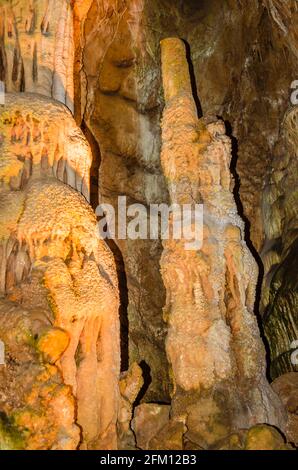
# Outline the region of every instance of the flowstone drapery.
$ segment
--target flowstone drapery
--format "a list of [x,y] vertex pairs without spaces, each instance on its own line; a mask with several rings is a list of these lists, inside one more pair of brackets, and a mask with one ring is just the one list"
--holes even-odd
[[64,104],[73,112],[74,104],[74,49],[73,26],[73,12],[70,2],[66,0],[18,0],[11,2],[0,2],[0,48],[1,56],[0,79],[6,83],[6,92],[27,92],[38,93],[56,99]]
[[[25,322],[22,340],[31,351],[32,367],[47,368],[46,364],[55,364],[54,375],[61,373],[58,384],[68,386],[68,401],[62,410],[55,408],[61,402],[53,403],[45,390],[45,403],[39,405],[42,409],[43,421],[39,423],[41,436],[51,424],[58,435],[51,433],[37,443],[26,439],[25,427],[34,432],[34,419],[20,420],[19,415],[25,416],[31,404],[27,395],[31,396],[34,390],[39,393],[38,380],[25,384],[24,398],[7,409],[5,398],[2,407],[8,418],[13,420],[25,448],[63,448],[60,437],[63,428],[69,433],[65,419],[53,421],[51,407],[47,410],[48,402],[54,406],[53,414],[65,413],[72,426],[79,425],[81,429],[80,448],[117,448],[116,424],[119,398],[118,383],[120,365],[117,276],[113,256],[103,240],[99,238],[95,215],[80,191],[88,197],[91,154],[87,143],[68,110],[61,104],[47,98],[25,94],[7,94],[5,107],[0,114],[1,150],[0,160],[1,228],[0,237],[1,292],[4,297],[0,311],[5,317],[1,327],[1,337],[5,344],[12,321],[5,322],[7,311],[12,310],[16,318],[12,335],[18,336],[16,331]],[[8,370],[2,367],[4,396],[10,396],[9,375],[10,366],[21,354],[10,340],[7,345]],[[79,445],[79,428],[75,437],[68,439],[66,447],[75,448]],[[36,331],[34,326],[36,314],[45,326]],[[18,388],[23,386],[19,381],[25,372],[21,372],[14,380]],[[76,414],[72,401],[76,400]],[[26,370],[26,360],[23,365]]]

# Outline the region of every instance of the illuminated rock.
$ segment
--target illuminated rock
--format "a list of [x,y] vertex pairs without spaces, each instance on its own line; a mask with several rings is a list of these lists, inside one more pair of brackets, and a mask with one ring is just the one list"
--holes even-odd
[[[16,450],[20,449],[37,450],[75,450],[80,442],[80,429],[75,423],[75,401],[70,386],[65,385],[57,365],[50,365],[46,357],[40,354],[39,346],[44,342],[43,338],[50,334],[52,338],[57,330],[52,328],[48,317],[50,313],[45,307],[38,307],[26,308],[22,305],[5,299],[0,301],[0,337],[5,345],[5,364],[0,366],[0,407],[1,411],[0,428],[0,450]],[[55,352],[55,363],[60,358],[67,344],[63,343]],[[62,332],[58,334],[68,335]]]
[[288,441],[292,443],[297,447],[298,443],[298,413],[297,415],[298,407],[298,373],[290,372],[279,377],[273,381],[272,386],[273,388],[280,398],[286,409],[288,414],[288,420],[286,430],[286,434]]
[[[57,366],[61,370],[64,384],[69,385],[76,403],[76,421],[82,429],[81,448],[109,448],[114,450],[117,446],[116,425],[119,403],[118,381],[120,372],[120,360],[117,275],[113,256],[103,240],[99,238],[96,217],[83,195],[73,189],[70,185],[88,194],[88,170],[90,162],[90,149],[67,109],[58,103],[32,95],[9,95],[5,107],[0,116],[2,138],[1,161],[1,235],[0,242],[1,288],[7,299],[27,308],[31,311],[41,306],[50,320],[50,327],[39,336],[36,347],[44,360]],[[31,415],[26,412],[20,426],[30,426]],[[58,147],[59,161],[64,169],[61,175],[55,157]],[[46,412],[44,426],[48,425]],[[53,441],[49,448],[56,448]],[[39,449],[38,441],[33,445]],[[60,413],[58,408],[52,412]],[[38,392],[38,383],[34,384]]]
[[233,184],[229,169],[231,154],[230,138],[226,137],[224,123],[211,118],[198,120],[196,108],[192,95],[184,43],[175,38],[161,41],[164,91],[166,103],[162,123],[162,145],[161,162],[168,185],[171,203],[183,204],[202,203],[204,207],[203,241],[201,250],[185,250],[186,240],[163,240],[164,250],[161,261],[161,270],[167,293],[167,301],[163,312],[168,323],[168,334],[166,342],[167,353],[172,370],[174,389],[172,404],[172,419],[185,420],[188,430],[185,436],[205,449],[236,429],[247,428],[258,423],[268,423],[283,426],[282,406],[265,379],[265,353],[254,312],[255,292],[257,276],[256,264],[244,241],[244,224],[238,215],[232,192]]
[[7,92],[18,92],[23,91],[41,94],[56,99],[64,104],[73,112],[73,69],[74,55],[73,32],[73,15],[70,3],[66,0],[47,0],[31,1],[18,0],[14,2],[5,2],[1,8],[1,29],[3,37],[4,48],[2,52],[4,59],[6,88]]
[[53,176],[72,187],[85,196],[89,201],[90,186],[89,179],[92,156],[90,148],[82,132],[65,106],[56,101],[35,94],[13,94],[7,93],[5,97],[5,105],[0,111],[0,147],[1,151],[0,174],[1,183],[8,190],[17,190],[22,189],[30,178]]
[[119,446],[119,449],[135,449],[135,436],[131,428],[131,423],[133,416],[134,406],[137,398],[144,384],[143,373],[141,368],[137,363],[133,363],[129,370],[121,374],[119,384],[121,396],[120,406],[117,424],[117,430]]

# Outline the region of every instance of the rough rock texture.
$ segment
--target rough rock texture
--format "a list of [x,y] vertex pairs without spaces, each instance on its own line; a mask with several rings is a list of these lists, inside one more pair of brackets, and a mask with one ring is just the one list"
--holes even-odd
[[117,424],[118,446],[119,449],[135,449],[135,437],[131,425],[134,412],[134,406],[143,386],[144,386],[143,372],[141,368],[137,363],[133,363],[129,370],[121,373],[119,385],[121,396],[120,406]]
[[169,405],[162,405],[150,403],[145,403],[136,407],[132,424],[132,428],[135,434],[137,447],[145,450],[152,449],[152,445],[151,441],[166,425],[167,427],[169,421],[170,407]]
[[[297,12],[295,0],[252,0],[223,0],[219,9],[217,0],[195,2],[191,0],[122,0],[102,1],[75,2],[75,37],[76,51],[75,74],[75,113],[77,122],[82,123],[90,141],[94,143],[97,163],[93,168],[94,185],[97,189],[97,173],[100,165],[101,199],[116,206],[116,198],[119,194],[128,196],[130,202],[168,202],[168,195],[159,162],[160,140],[159,121],[164,103],[161,90],[160,57],[159,42],[163,37],[176,36],[185,39],[189,46],[188,54],[193,64],[192,85],[199,111],[220,116],[226,121],[228,134],[233,136],[233,153],[231,168],[236,177],[235,193],[239,212],[244,213],[246,220],[246,238],[259,253],[265,239],[264,226],[268,217],[262,210],[262,192],[271,169],[273,150],[278,138],[282,120],[289,103],[289,94],[297,59],[296,36]],[[128,296],[128,328],[130,362],[144,360],[151,370],[151,383],[146,394],[145,400],[169,400],[171,385],[167,377],[168,366],[164,351],[165,325],[162,319],[162,308],[165,296],[164,288],[158,270],[161,248],[159,242],[127,241],[117,240],[122,258],[119,263],[120,277],[126,277],[122,290],[127,290],[122,301],[125,310]]]
[[[160,167],[159,111],[157,101],[160,90],[158,83],[159,68],[158,64],[158,52],[155,58],[147,47],[146,33],[142,23],[144,2],[139,0],[128,1],[93,2],[84,24],[81,76],[84,76],[80,101],[77,105],[76,117],[79,113],[89,131],[98,144],[100,155],[99,183],[100,201],[111,203],[117,211],[117,196],[122,195],[127,196],[127,204],[138,202],[147,205],[151,203],[167,202],[167,194],[163,176]],[[122,303],[127,311],[128,325],[124,329],[123,336],[129,337],[129,362],[145,362],[145,368],[149,370],[147,382],[152,381],[146,393],[146,400],[169,400],[169,389],[168,366],[164,347],[165,333],[165,324],[162,318],[162,309],[165,299],[163,285],[159,271],[159,262],[161,251],[160,240],[116,240],[118,248],[121,252],[122,264],[119,277],[126,278],[123,289],[128,289]],[[127,351],[123,356],[123,363],[127,362]]]
[[164,314],[169,326],[166,342],[166,348],[174,383],[174,395],[172,401],[172,419],[183,420],[187,426],[189,439],[204,448],[209,447],[235,429],[246,428],[258,423],[267,423],[284,426],[281,405],[266,380],[265,369],[265,353],[260,337],[257,323],[253,310],[254,306],[257,269],[255,262],[244,241],[244,225],[238,214],[232,191],[233,185],[230,174],[231,145],[222,122],[198,119],[192,93],[184,44],[176,38],[162,41],[162,63],[164,90],[166,103],[162,123],[162,147],[161,160],[172,204],[183,204],[204,203],[203,245],[200,250],[186,250],[187,239],[163,241],[164,250],[161,260],[161,270],[167,293],[167,299]]
[[0,133],[1,158],[0,167],[1,186],[13,191],[21,189],[25,186],[29,178],[36,175],[53,176],[77,190],[89,200],[90,190],[90,169],[92,162],[92,156],[90,148],[81,131],[77,126],[69,111],[62,105],[44,97],[25,93],[20,95],[16,94],[5,94],[5,107],[1,110]]
[[284,114],[289,105],[290,86],[295,77],[297,54],[297,8],[295,0],[260,0],[222,0],[220,7],[217,0],[197,2],[190,0],[182,2],[178,0],[162,0],[162,6],[159,1],[157,8],[152,7],[152,1],[148,2],[146,12],[147,22],[154,44],[161,38],[171,35],[183,38],[189,45],[188,55],[192,62],[192,84],[200,112],[221,116],[228,125],[227,131],[233,136],[233,150],[232,171],[237,172],[240,198],[238,205],[246,217],[251,239],[256,249],[260,251],[264,237],[264,220],[262,214],[262,192],[270,168],[274,146],[277,141]]
[[[54,365],[68,346],[69,339],[67,333],[52,326],[48,316],[49,312],[44,308],[36,306],[28,309],[19,304],[5,300],[0,301],[0,337],[5,345],[5,365],[0,365],[0,450],[6,450],[29,449],[27,450],[45,449],[67,450],[76,449],[80,440],[80,429],[75,423],[75,401],[70,387],[64,384],[58,367]],[[45,347],[45,342],[51,340],[51,352]],[[43,355],[46,348],[46,357]]]
[[298,142],[298,106],[292,106],[285,115],[279,140],[275,147],[272,163],[272,171],[268,179],[263,195],[263,211],[266,230],[266,237],[261,255],[264,265],[264,276],[262,298],[263,324],[270,350],[270,369],[271,377],[274,378],[288,371],[297,370],[297,366],[291,360],[291,356],[296,346],[291,344],[298,339],[298,275],[297,271],[298,253],[298,212],[297,208]]
[[279,377],[273,381],[272,386],[275,391],[279,396],[283,403],[287,411],[288,415],[288,420],[286,429],[286,433],[288,441],[292,443],[297,447],[298,445],[298,374],[292,372],[283,375]]
[[[71,184],[76,188],[77,174],[82,178],[82,174],[88,167],[90,152],[79,130],[75,130],[73,119],[67,110],[58,103],[29,95],[20,97],[7,95],[7,105],[0,115],[2,137],[1,166],[1,265],[2,293],[17,306],[29,308],[29,312],[42,306],[52,326],[64,331],[69,341],[66,345],[62,338],[56,333],[38,339],[38,346],[47,362],[57,362],[57,355],[51,349],[56,343],[64,345],[63,353],[57,365],[62,374],[64,383],[70,386],[76,401],[76,421],[82,429],[80,448],[117,448],[116,427],[119,402],[118,384],[120,365],[117,276],[113,256],[103,240],[99,239],[95,215],[83,196],[67,185],[56,179],[58,168],[54,158],[55,148],[59,147],[59,159]],[[27,160],[31,161],[25,177],[11,183],[14,177],[24,173]],[[51,415],[44,414],[44,426],[50,426]],[[51,448],[56,444],[46,440],[42,447]],[[42,159],[44,147],[47,151],[46,159]],[[45,108],[43,119],[40,104]],[[4,321],[4,337],[6,333],[6,325]],[[58,129],[57,117],[61,125]],[[88,194],[87,180],[85,187]]]
[[[206,447],[191,441],[185,432],[186,428],[182,421],[169,420],[170,406],[148,404],[142,404],[135,409],[135,417],[132,423],[132,427],[134,431],[138,448],[145,450],[204,450]],[[238,430],[210,445],[209,450],[293,450],[293,445],[287,444],[284,437],[275,427],[263,424],[258,424],[246,430]],[[290,434],[288,436],[290,441]]]
[[279,450],[293,450],[293,448],[290,444],[286,444],[284,438],[276,428],[266,425],[257,425],[246,431],[239,432],[238,434],[233,434],[230,436],[215,449],[220,450],[248,450],[252,451]]
[[[163,35],[174,34],[185,38],[189,43],[202,110],[222,116],[229,121],[238,140],[238,161],[237,170],[241,178],[240,190],[244,211],[250,222],[252,240],[258,249],[262,244],[264,232],[260,200],[275,141],[278,137],[280,123],[288,102],[288,92],[297,53],[295,46],[295,23],[297,16],[293,0],[253,2],[223,1],[220,10],[216,1],[195,3],[189,0],[183,2],[163,0],[159,1],[74,1],[74,41],[72,37],[71,11],[66,1],[35,2],[24,3],[20,0],[12,8],[4,3],[5,11],[2,16],[1,77],[6,80],[8,89],[37,91],[65,102],[63,87],[71,96],[73,42],[75,49],[75,86],[76,116],[78,121],[87,123],[102,150],[103,160],[101,175],[105,192],[104,199],[114,201],[114,194],[123,193],[146,202],[150,200],[167,201],[167,195],[157,159],[159,144],[159,118],[162,105],[160,79],[158,43]],[[156,270],[160,254],[160,244],[122,242],[121,248],[128,277],[131,361],[145,359],[152,369],[153,381],[148,393],[157,398],[165,398],[168,394],[169,384],[162,391],[156,378],[157,372],[165,380],[167,365],[163,351],[164,325],[161,318],[164,290]],[[151,331],[148,339],[142,335],[143,325],[149,326],[149,317],[154,317],[157,334]],[[272,70],[280,71],[277,79]],[[147,284],[148,276],[155,281]],[[55,84],[52,90],[52,71]],[[149,272],[143,269],[142,259]],[[96,180],[97,167],[93,169]],[[154,141],[154,150],[149,148]]]
[[[271,377],[296,369],[291,362],[291,341],[297,339],[297,259],[296,162],[297,130],[295,109],[288,112],[290,85],[297,69],[297,0],[221,0],[183,0],[0,0],[0,81],[5,81],[7,91],[35,93],[18,98],[7,96],[8,114],[2,113],[0,136],[0,219],[1,292],[5,292],[5,306],[31,310],[41,309],[49,324],[37,340],[39,352],[31,361],[41,367],[56,367],[55,383],[62,383],[61,370],[80,398],[80,388],[74,378],[76,368],[81,371],[94,399],[96,392],[88,377],[96,368],[94,350],[88,351],[85,331],[97,333],[103,309],[109,308],[116,323],[116,294],[103,279],[107,271],[115,287],[117,282],[111,256],[102,243],[99,256],[85,254],[95,250],[94,217],[83,199],[55,179],[67,184],[83,194],[95,208],[99,200],[117,205],[117,195],[126,195],[129,203],[167,203],[169,186],[160,164],[160,119],[163,107],[159,42],[166,36],[182,37],[186,42],[191,71],[192,90],[199,114],[222,116],[227,129],[214,120],[200,121],[200,138],[204,134],[209,142],[204,143],[224,155],[224,164],[219,165],[210,157],[211,168],[198,169],[191,163],[194,178],[202,173],[207,183],[220,166],[220,192],[202,195],[210,202],[224,193],[230,205],[231,192],[226,189],[230,184],[229,165],[236,180],[234,190],[238,212],[246,217],[245,238],[262,268],[259,253],[265,266],[261,307],[270,353]],[[160,240],[119,240],[111,244],[117,264],[121,306],[121,390],[118,438],[119,448],[136,448],[130,424],[131,416],[140,400],[169,403],[175,376],[170,372],[165,349],[167,325],[163,318],[165,289],[159,269],[162,248]],[[210,296],[215,288],[204,281],[210,276],[208,259],[218,256],[224,261],[215,268],[225,277],[215,280],[221,289],[213,299],[221,302],[223,326],[228,333],[217,345],[218,329],[201,330],[208,354],[221,357],[208,369],[202,362],[199,366],[204,378],[213,376],[215,383],[228,365],[236,370],[231,395],[226,399],[227,382],[215,395],[216,407],[205,391],[203,406],[191,409],[187,420],[195,431],[185,434],[185,418],[173,401],[173,409],[182,419],[168,421],[146,443],[146,448],[206,448],[219,439],[233,426],[235,384],[247,359],[242,357],[255,341],[259,344],[257,329],[252,323],[253,337],[246,331],[247,308],[251,315],[256,279],[254,264],[243,243],[243,225],[239,218],[223,238],[226,254],[221,245],[198,261],[202,285]],[[67,403],[69,430],[80,419],[84,420],[85,433],[82,448],[115,445],[115,408],[80,399],[84,412],[73,418],[72,399],[68,394]],[[11,413],[14,404],[0,422],[1,445],[8,448],[16,436],[17,446],[51,448],[64,446],[55,433],[65,426],[64,417],[48,436],[52,414],[46,422],[36,424],[43,441],[21,441]],[[112,422],[112,437],[92,438],[103,429],[95,425],[95,415],[105,409]],[[48,99],[53,97],[69,107],[86,136],[93,154],[65,108]],[[116,363],[114,380],[118,373],[117,332],[113,351],[106,342],[108,360]],[[246,430],[222,445],[245,447]],[[261,361],[246,398],[249,404],[262,367]],[[46,216],[45,201],[54,196],[58,200],[52,213]],[[200,394],[181,404],[181,411],[202,398]],[[65,446],[75,447],[77,436],[69,432]],[[86,325],[87,308],[92,309],[95,326]],[[81,312],[77,330],[70,320],[75,310]],[[73,338],[62,360],[58,359],[70,334]],[[197,380],[200,374],[191,360],[181,377],[192,367],[197,370],[191,380]],[[230,414],[221,412],[224,400],[231,405]],[[232,160],[229,153],[226,132],[232,137]],[[52,407],[37,401],[34,406],[41,410]],[[109,264],[97,273],[100,258]],[[246,402],[239,413],[239,421],[247,412]],[[246,385],[241,384],[239,391],[241,404]],[[204,294],[196,288],[193,295],[199,300]],[[74,365],[74,346],[78,341],[85,346],[77,348]],[[30,224],[38,204],[36,224]],[[100,306],[94,302],[93,296],[103,299]],[[168,279],[167,291],[171,290],[173,279]],[[263,353],[257,347],[254,352],[257,357]],[[61,299],[61,277],[65,296]],[[170,327],[167,344],[173,339]],[[237,214],[234,205],[229,218]],[[66,200],[73,210],[65,210]],[[25,397],[19,407],[27,407]],[[26,392],[34,385],[29,380]],[[106,305],[106,297],[115,299]],[[187,330],[187,321],[180,328]],[[48,98],[37,97],[38,92]],[[3,434],[9,427],[11,434]]]
[[66,0],[17,0],[13,2],[2,2],[0,9],[1,18],[0,29],[1,68],[0,73],[0,79],[6,83],[6,91],[11,92],[18,92],[23,91],[41,94],[55,99],[63,103],[72,111],[74,106],[74,76],[73,72],[74,58],[73,27],[73,15],[70,2]]
[[[149,1],[145,14],[152,41],[156,45],[159,36],[170,34],[185,39],[189,46],[188,55],[192,63],[192,86],[199,112],[210,113],[221,117],[226,121],[228,134],[233,136],[233,154],[231,169],[236,179],[235,194],[239,213],[244,214],[246,240],[252,249],[260,267],[259,285],[263,270],[263,261],[265,276],[260,309],[265,321],[264,327],[270,350],[271,373],[272,377],[294,369],[289,359],[291,342],[297,339],[297,317],[296,296],[297,272],[294,267],[297,254],[294,231],[297,220],[295,193],[297,185],[297,169],[295,153],[288,148],[295,132],[294,110],[287,112],[290,106],[291,84],[297,77],[297,34],[298,14],[296,0],[233,1],[222,1],[219,9],[217,0],[197,2],[189,1],[165,1],[155,9]],[[292,135],[291,139],[286,135],[290,131]]]

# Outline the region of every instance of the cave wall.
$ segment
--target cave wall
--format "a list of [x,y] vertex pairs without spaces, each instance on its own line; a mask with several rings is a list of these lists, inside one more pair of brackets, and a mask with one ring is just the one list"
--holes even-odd
[[262,258],[264,262],[264,277],[262,293],[263,324],[270,349],[270,374],[273,379],[287,372],[297,370],[297,365],[291,359],[295,346],[298,334],[297,323],[298,319],[297,310],[297,262],[298,244],[297,235],[297,176],[298,172],[297,161],[297,106],[293,106],[287,112],[282,123],[280,135],[274,149],[272,164],[272,170],[268,178],[262,197],[266,238],[262,252]]
[[[186,41],[191,71],[192,88],[199,114],[219,115],[225,122],[233,143],[231,167],[236,183],[234,192],[239,212],[246,222],[246,239],[258,262],[260,271],[257,300],[259,300],[266,241],[265,224],[271,213],[268,207],[264,209],[263,194],[271,171],[275,145],[278,141],[284,116],[290,105],[290,87],[296,67],[295,26],[297,15],[293,1],[280,2],[227,0],[223,1],[135,1],[127,2],[123,0],[106,3],[93,1],[81,32],[81,47],[83,83],[80,101],[77,106],[77,120],[83,120],[100,147],[100,192],[103,201],[111,201],[116,207],[116,196],[126,194],[131,202],[167,202],[168,196],[159,164],[160,138],[159,120],[163,106],[159,53],[159,41],[165,37],[176,36]],[[166,377],[167,365],[163,346],[166,329],[162,317],[162,307],[164,303],[164,289],[158,270],[160,243],[118,240],[117,244],[123,256],[123,268],[126,272],[128,293],[129,352],[131,360],[144,360],[152,370],[153,382],[147,398],[166,398],[169,390],[160,390],[160,381],[153,377]],[[260,311],[264,312],[265,303],[262,299]]]
[[[150,50],[150,34],[148,40],[143,1],[113,2],[108,4],[93,2],[85,22],[83,53],[83,69],[88,82],[85,92],[85,106],[82,119],[100,146],[99,192],[101,202],[110,202],[117,209],[117,196],[127,196],[127,204],[140,203],[145,204],[167,202],[168,198],[159,160],[160,148],[160,128],[159,123],[161,107],[160,70],[158,56],[157,38],[155,38],[155,50]],[[116,240],[123,262],[124,273],[120,273],[120,277],[125,275],[128,292],[128,312],[122,314],[123,322],[128,322],[128,328],[123,324],[123,335],[129,336],[129,361],[144,362],[144,372],[147,376],[147,382],[152,381],[147,394],[147,399],[161,401],[169,399],[169,389],[168,368],[164,345],[166,328],[162,316],[162,311],[165,301],[165,294],[159,270],[159,261],[161,253],[161,245],[159,240]],[[122,363],[127,362],[127,352],[123,352]]]

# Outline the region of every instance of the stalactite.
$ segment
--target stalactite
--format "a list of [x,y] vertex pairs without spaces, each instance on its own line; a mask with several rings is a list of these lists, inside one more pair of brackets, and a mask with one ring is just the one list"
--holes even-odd
[[0,128],[3,136],[2,140],[3,158],[4,163],[0,170],[0,176],[5,184],[17,189],[21,189],[32,174],[36,177],[49,175],[53,175],[80,192],[89,200],[90,194],[90,169],[92,162],[92,155],[88,143],[69,112],[60,104],[43,97],[37,97],[33,100],[30,94],[14,95],[6,94],[5,110],[0,115]]
[[74,50],[73,25],[73,14],[71,4],[66,0],[43,0],[36,2],[27,2],[23,0],[0,6],[3,19],[3,46],[7,59],[4,64],[6,81],[6,88],[8,92],[18,92],[23,91],[42,94],[56,99],[64,104],[73,112],[74,108],[74,76],[73,72]]

